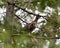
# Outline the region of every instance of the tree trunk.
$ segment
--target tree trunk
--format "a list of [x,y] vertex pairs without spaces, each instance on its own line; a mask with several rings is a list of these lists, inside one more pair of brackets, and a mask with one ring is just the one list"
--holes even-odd
[[[7,7],[6,16],[12,18],[14,15],[14,5],[12,5],[14,2],[14,0],[7,0],[7,2],[9,2],[7,5]],[[10,2],[12,4],[9,4]]]

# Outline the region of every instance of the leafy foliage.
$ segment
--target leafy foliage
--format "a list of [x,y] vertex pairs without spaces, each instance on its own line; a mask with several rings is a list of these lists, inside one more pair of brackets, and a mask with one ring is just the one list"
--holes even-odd
[[[60,28],[59,30],[60,24],[60,16],[58,16],[57,10],[57,6],[60,6],[60,0],[55,1],[57,0],[32,0],[32,3],[28,3],[30,2],[26,3],[25,4],[24,0],[15,0],[15,1],[17,4],[19,6],[31,9],[34,11],[35,11],[37,6],[38,9],[37,10],[41,11],[42,10],[43,11],[47,5],[48,6],[54,8],[56,10],[55,14],[53,13],[54,14],[50,17],[47,17],[46,21],[47,19],[47,24],[46,25],[42,25],[43,30],[40,30],[36,33],[32,33],[31,31],[27,30],[28,31],[24,30],[24,27],[23,29],[22,25],[19,20],[15,17],[12,18],[14,19],[8,18],[10,17],[5,17],[4,20],[4,24],[0,24],[0,44],[3,43],[3,46],[6,48],[43,48],[43,47],[46,43],[45,39],[50,41],[50,43],[49,48],[56,48],[54,47],[59,48],[60,48],[60,46],[55,44],[56,43],[56,39],[50,40],[51,39],[47,39],[45,38],[55,37],[55,35],[56,35],[60,36]],[[7,1],[5,0],[0,0],[0,7],[5,7],[6,9]],[[15,12],[19,10],[18,8],[16,11],[13,12]],[[1,44],[0,46],[2,46]]]

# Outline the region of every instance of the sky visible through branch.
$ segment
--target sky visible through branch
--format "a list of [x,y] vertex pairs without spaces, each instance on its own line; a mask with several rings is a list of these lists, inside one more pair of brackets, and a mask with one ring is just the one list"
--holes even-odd
[[[4,8],[0,8],[0,20],[2,24],[4,23],[3,18],[4,15],[5,17],[6,13],[6,8],[2,7]],[[54,10],[54,9],[47,6],[44,11],[45,12],[51,13],[49,14],[52,15],[52,13]],[[21,18],[23,16],[26,15],[26,12],[22,13],[23,11],[21,9],[17,11],[16,14],[16,15],[20,15]],[[29,23],[36,18],[34,17],[36,16],[30,15],[32,16],[32,20],[28,15],[26,18],[27,21],[25,21]],[[36,9],[35,14],[39,14],[44,16],[48,15],[46,13],[42,13],[37,10]],[[42,47],[45,48],[43,47],[48,48],[50,42],[47,40],[46,41],[47,43]],[[56,39],[56,45],[60,44],[60,39]],[[38,21],[38,23],[42,21],[42,20],[46,20],[42,18],[41,17]],[[35,28],[33,32],[32,30],[32,33],[36,31],[36,32],[40,29],[36,28]],[[58,6],[58,15],[60,15],[60,8]],[[26,26],[24,25],[26,24],[21,21],[22,27]],[[42,24],[38,24],[38,28],[39,27],[43,24],[41,23]],[[30,9],[26,9],[28,10],[32,12],[32,10]],[[23,20],[25,19],[23,18],[22,18]],[[45,22],[45,24],[46,24],[46,23]],[[56,34],[56,36],[57,36],[57,35]]]

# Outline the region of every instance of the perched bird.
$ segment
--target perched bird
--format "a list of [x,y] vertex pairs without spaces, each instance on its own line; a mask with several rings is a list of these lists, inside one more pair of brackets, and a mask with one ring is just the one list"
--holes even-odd
[[26,29],[24,30],[28,30],[33,31],[34,30],[36,26],[36,22],[34,22],[26,24],[24,28]]
[[35,20],[30,23],[26,24],[24,28],[26,29],[24,30],[28,30],[32,31],[36,28],[37,20],[41,17],[37,16],[36,16]]

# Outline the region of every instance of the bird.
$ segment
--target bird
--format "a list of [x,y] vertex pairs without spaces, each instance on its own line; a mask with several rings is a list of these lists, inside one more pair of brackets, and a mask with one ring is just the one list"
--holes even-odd
[[24,28],[26,29],[24,30],[28,30],[33,31],[36,27],[37,22],[40,17],[38,16],[36,16],[35,20],[30,23],[26,24]]

